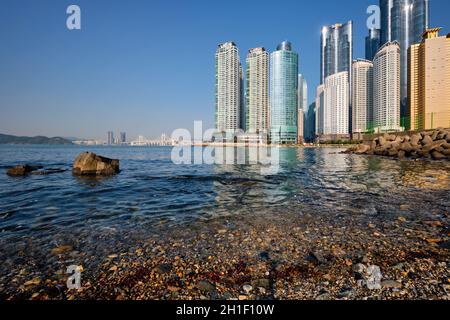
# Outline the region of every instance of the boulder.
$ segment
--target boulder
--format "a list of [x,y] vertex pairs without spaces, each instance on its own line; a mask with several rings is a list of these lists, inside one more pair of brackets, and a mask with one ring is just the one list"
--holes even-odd
[[86,152],[80,154],[75,160],[73,166],[72,174],[79,176],[108,176],[120,173],[119,164],[119,160],[106,158],[95,154],[96,153]]
[[367,153],[370,149],[370,146],[362,144],[360,144],[359,146],[358,144],[357,150],[354,152],[357,154],[363,154]]
[[411,136],[411,138],[410,142],[413,146],[418,145],[421,139],[422,138],[420,134],[415,134]]
[[436,130],[436,132],[435,130],[431,136],[431,137],[434,142],[437,138],[439,134],[439,131]]
[[41,166],[33,166],[26,164],[24,165],[19,165],[13,168],[11,168],[7,171],[7,175],[12,176],[26,176],[34,171],[44,168]]
[[387,133],[384,134],[384,139],[387,141],[395,141],[396,137],[395,135],[391,135]]
[[432,155],[433,159],[438,160],[442,160],[446,158],[446,156],[436,151],[435,151],[431,153],[433,154]]
[[388,152],[388,155],[392,157],[394,157],[398,155],[398,150],[394,148],[392,150],[391,148]]
[[421,143],[422,141],[422,145],[426,145],[433,144],[433,140],[429,135],[425,135],[422,140]]
[[401,144],[400,149],[407,153],[409,153],[413,151],[413,147],[412,146],[409,142],[403,142],[405,143]]

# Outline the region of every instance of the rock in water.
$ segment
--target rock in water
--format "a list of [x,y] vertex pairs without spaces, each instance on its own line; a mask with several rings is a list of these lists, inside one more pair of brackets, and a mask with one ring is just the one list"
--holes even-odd
[[7,175],[12,176],[26,176],[30,174],[32,172],[44,168],[41,166],[31,166],[27,164],[23,165],[19,165],[15,167],[10,169],[7,171]]
[[76,158],[74,162],[72,171],[74,175],[83,176],[108,176],[116,174],[120,172],[119,167],[119,160],[106,158],[95,154],[96,153],[86,152],[81,154]]

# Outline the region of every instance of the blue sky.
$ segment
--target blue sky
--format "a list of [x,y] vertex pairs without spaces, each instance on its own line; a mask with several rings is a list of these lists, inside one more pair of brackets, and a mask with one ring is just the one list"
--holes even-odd
[[[354,20],[354,58],[364,57],[364,38],[366,34],[367,6],[379,3],[375,0],[270,1],[258,0],[197,1],[116,0],[1,0],[0,7],[0,133],[23,135],[73,136],[83,138],[105,138],[107,130],[126,131],[130,138],[140,134],[154,138],[164,132],[169,134],[176,128],[193,129],[193,120],[204,120],[204,127],[212,127],[214,115],[214,55],[218,42],[235,41],[239,47],[242,63],[249,48],[263,46],[272,52],[281,40],[289,39],[300,56],[300,70],[308,80],[311,103],[319,78],[319,65],[320,31],[322,26],[350,20]],[[431,25],[444,27],[443,33],[450,33],[450,0],[431,0]],[[80,5],[82,12],[82,31],[69,31],[66,27],[66,7],[71,4]]]

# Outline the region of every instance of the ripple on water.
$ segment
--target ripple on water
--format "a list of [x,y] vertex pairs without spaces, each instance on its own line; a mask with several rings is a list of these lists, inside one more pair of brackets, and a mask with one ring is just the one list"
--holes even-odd
[[306,149],[286,148],[280,149],[280,171],[274,175],[261,175],[259,166],[175,165],[170,161],[171,148],[92,148],[93,151],[108,157],[120,159],[122,172],[117,176],[105,178],[85,178],[73,177],[70,172],[48,176],[13,179],[5,175],[6,168],[21,162],[39,163],[45,166],[70,168],[72,161],[84,148],[72,147],[20,147],[0,146],[1,161],[0,188],[0,241],[28,237],[45,247],[58,236],[62,234],[70,236],[75,230],[87,237],[94,230],[114,230],[125,233],[139,226],[146,226],[145,232],[152,233],[152,226],[160,225],[177,226],[189,225],[192,221],[201,220],[207,221],[219,217],[238,218],[243,215],[262,213],[272,210],[277,213],[290,212],[301,214],[323,215],[364,213],[364,208],[373,207],[380,214],[397,211],[402,203],[433,201],[444,207],[442,199],[448,198],[450,189],[450,167],[449,163],[398,161],[381,158],[339,154],[337,149]]

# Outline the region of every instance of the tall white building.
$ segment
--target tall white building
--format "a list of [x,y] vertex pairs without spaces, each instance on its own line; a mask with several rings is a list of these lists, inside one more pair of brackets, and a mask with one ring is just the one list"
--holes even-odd
[[373,93],[374,105],[373,109],[374,127],[375,132],[403,131],[401,124],[400,112],[401,108],[400,67],[400,45],[396,42],[390,42],[382,46],[375,56],[374,61],[373,78],[374,76]]
[[215,58],[216,62],[215,107],[215,120],[216,130],[220,132],[226,132],[233,133],[240,129],[241,123],[242,91],[242,73],[238,49],[234,42],[228,42],[219,45],[216,52]]
[[324,94],[324,113],[323,134],[327,139],[336,140],[343,138],[347,138],[349,133],[349,76],[347,71],[337,73],[330,76],[325,79]]
[[324,98],[324,94],[325,86],[320,84],[317,88],[316,92],[315,115],[316,113],[315,126],[316,130],[315,131],[316,136],[322,136],[324,133],[324,105],[325,107]]
[[299,74],[298,79],[298,141],[299,143],[303,142],[304,138],[304,127],[305,113],[307,112],[308,108],[308,89],[306,80],[302,74]]
[[268,86],[269,88],[269,53],[263,48],[249,49],[246,60],[246,103],[247,119],[246,130],[250,133],[258,133],[267,131],[269,127],[268,123],[269,119],[268,109],[269,101]]
[[373,127],[373,62],[366,60],[357,60],[353,62],[352,71],[353,72],[352,81],[352,130],[354,134],[370,132]]

